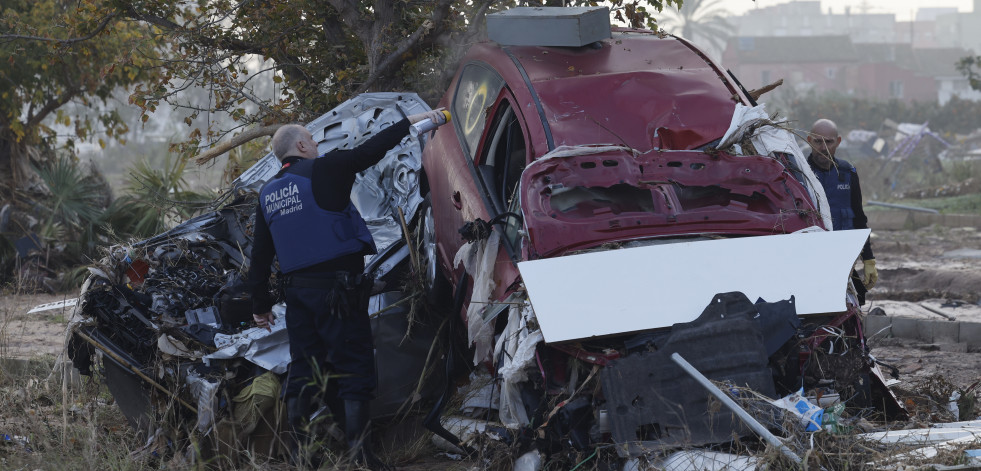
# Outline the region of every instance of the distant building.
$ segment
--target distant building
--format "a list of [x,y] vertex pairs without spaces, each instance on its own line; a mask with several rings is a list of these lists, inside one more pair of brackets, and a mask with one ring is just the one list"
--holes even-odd
[[938,88],[933,76],[923,71],[918,62],[919,56],[909,44],[879,44],[868,43],[854,45],[862,60],[858,65],[857,81],[849,86],[849,93],[860,98],[884,100],[895,99],[906,101],[929,102],[938,100]]
[[746,14],[731,18],[730,22],[736,26],[738,36],[778,36],[782,37],[803,36],[848,36],[856,42],[895,42],[896,26],[895,15],[889,14],[861,13],[857,9],[847,8],[839,13],[821,10],[819,1],[796,1],[749,10]]
[[915,21],[896,22],[895,27],[895,43],[905,43],[910,44],[915,48],[928,48],[951,47],[951,44],[945,44],[939,37],[937,30],[937,25],[935,20],[917,20]]
[[731,38],[723,57],[723,64],[733,71],[747,89],[754,89],[781,79],[785,81],[785,86],[803,92],[812,90],[818,93],[837,92],[860,98],[880,100],[896,99],[908,102],[923,102],[938,101],[942,104],[955,95],[965,99],[981,99],[981,93],[971,89],[967,79],[955,69],[956,61],[970,53],[962,48],[914,48],[908,43],[855,43],[849,36],[836,36],[790,36],[784,37],[754,36]]
[[737,29],[723,56],[723,64],[732,70],[749,90],[784,78],[785,85],[801,91],[813,90],[820,93],[834,91],[861,98],[946,102],[955,96],[979,101],[981,93],[972,89],[967,80],[954,66],[961,57],[981,54],[981,0],[974,0],[974,12],[962,13],[951,7],[923,7],[916,10],[913,21],[897,22],[893,14],[870,13],[860,5],[837,10],[822,10],[819,0],[799,0],[751,10],[745,14],[728,19]]
[[957,47],[971,50],[976,53],[981,53],[981,0],[974,0],[974,7],[972,12],[962,13],[957,12],[938,15],[936,19],[936,34],[940,46],[947,47]]
[[791,86],[801,91],[825,92],[835,90],[843,91],[854,78],[848,78],[849,74],[856,73],[859,57],[849,37],[843,36],[793,36],[781,37],[753,36],[732,38],[723,57],[723,64],[732,70],[747,89],[754,89],[783,78],[786,86]]
[[921,7],[916,10],[915,18],[915,22],[931,21],[931,22],[936,20],[938,16],[959,13],[956,7]]
[[976,101],[981,101],[981,91],[972,89],[968,80],[955,66],[958,60],[972,53],[962,48],[939,48],[937,49],[914,49],[918,67],[933,78],[936,85],[938,102],[942,105],[955,96],[961,99]]

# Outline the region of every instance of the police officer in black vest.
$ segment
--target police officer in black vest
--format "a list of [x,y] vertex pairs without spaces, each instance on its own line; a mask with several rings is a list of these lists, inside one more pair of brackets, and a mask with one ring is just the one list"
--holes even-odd
[[[866,216],[863,209],[861,190],[857,171],[849,162],[835,157],[835,153],[841,141],[836,125],[832,120],[820,119],[815,122],[807,139],[812,149],[808,159],[811,168],[822,184],[829,202],[832,219],[833,230],[862,229],[868,228]],[[870,240],[867,240],[861,254],[864,266],[864,278],[859,278],[852,272],[860,304],[864,304],[865,293],[876,284],[878,277]]]
[[[273,150],[283,167],[261,190],[257,211],[249,279],[252,288],[254,320],[258,326],[266,328],[274,322],[268,285],[273,257],[278,257],[280,271],[286,280],[286,326],[290,341],[291,362],[283,395],[294,440],[292,459],[301,466],[311,464],[301,447],[309,440],[305,428],[315,397],[325,400],[338,424],[343,424],[352,459],[358,464],[376,468],[386,467],[369,450],[367,436],[370,401],[377,383],[373,341],[366,303],[369,288],[360,276],[364,269],[364,255],[376,253],[374,241],[364,221],[349,198],[356,174],[377,163],[408,134],[410,124],[426,119],[440,120],[439,110],[409,116],[381,131],[354,149],[332,151],[318,158],[318,148],[309,131],[301,125],[285,125],[278,129],[272,140]],[[323,373],[329,373],[325,384]]]

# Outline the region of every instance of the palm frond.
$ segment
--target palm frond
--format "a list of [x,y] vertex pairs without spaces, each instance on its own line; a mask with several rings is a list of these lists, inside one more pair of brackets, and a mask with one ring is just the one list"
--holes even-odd
[[104,189],[90,179],[79,167],[75,162],[68,158],[58,158],[34,169],[45,184],[50,194],[49,198],[38,202],[39,206],[47,210],[48,224],[62,223],[72,230],[80,231],[86,226],[99,222],[102,216],[101,202],[103,198]]

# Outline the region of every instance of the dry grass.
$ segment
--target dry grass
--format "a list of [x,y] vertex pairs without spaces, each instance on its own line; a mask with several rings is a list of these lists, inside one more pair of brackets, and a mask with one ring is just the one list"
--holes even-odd
[[[235,463],[206,452],[210,446],[193,437],[178,439],[184,446],[159,449],[157,453],[133,452],[144,448],[144,443],[129,426],[98,377],[86,380],[77,388],[62,391],[60,379],[51,374],[56,360],[51,357],[41,357],[28,361],[0,360],[0,400],[4,407],[0,419],[0,469],[66,469],[123,470],[159,469],[279,470],[291,469],[285,462],[247,453],[239,454]],[[774,450],[752,437],[734,441],[727,447],[717,447],[716,451],[755,456],[773,469],[804,469],[851,470],[882,469],[894,456],[916,449],[917,445],[879,445],[859,440],[854,436],[870,427],[895,429],[922,426],[916,420],[903,424],[867,424],[857,417],[852,417],[853,432],[836,436],[825,432],[806,434],[786,418],[774,428],[781,430],[795,452],[810,464],[806,467],[791,463]],[[417,415],[376,428],[376,448],[384,460],[410,470],[435,469],[511,469],[516,458],[524,451],[492,439],[479,438],[470,444],[480,453],[471,459],[456,461],[436,457],[439,452],[432,444]],[[591,451],[553,455],[547,461],[544,470],[574,469],[581,470],[616,469],[617,456],[613,447],[602,445]],[[978,444],[965,444],[945,450],[931,459],[903,459],[904,465],[916,468],[935,464],[952,465],[963,463],[964,449],[976,448]],[[339,443],[326,442],[329,453],[320,469],[334,469],[347,466]],[[934,378],[935,392],[925,383],[913,399],[924,401],[922,407],[935,408],[923,397],[949,394],[942,381]]]
[[[71,387],[63,383],[54,356],[41,356],[28,360],[12,360],[4,354],[11,333],[9,308],[0,308],[0,389],[0,469],[21,470],[131,470],[154,469],[275,470],[293,469],[281,457],[272,459],[249,451],[249,444],[229,439],[224,450],[236,450],[234,457],[217,454],[215,444],[199,436],[176,433],[161,438],[152,446],[146,447],[146,439],[133,430],[114,403],[99,373]],[[946,400],[957,388],[940,376],[896,392],[910,408],[914,418],[904,423],[874,423],[855,415],[845,418],[852,431],[845,434],[804,433],[790,420],[769,423],[809,465],[794,464],[753,436],[734,440],[728,445],[714,447],[715,451],[754,456],[772,469],[804,469],[851,470],[881,469],[892,464],[893,458],[922,445],[881,445],[857,439],[856,434],[876,430],[927,427],[930,423],[957,420],[946,411]],[[428,432],[421,426],[421,414],[415,411],[375,428],[375,448],[382,458],[404,470],[512,469],[515,461],[528,448],[529,440],[514,446],[482,436],[469,443],[478,452],[476,456],[458,461],[448,459],[433,445]],[[619,459],[611,444],[602,444],[591,450],[557,452],[547,458],[543,470],[594,470],[619,469]],[[964,450],[981,447],[976,441],[945,449],[930,459],[904,458],[902,464],[917,469],[929,469],[929,465],[955,465],[964,463]],[[343,456],[343,444],[325,440],[325,459],[320,469],[345,468],[348,464]],[[971,401],[970,414],[976,415],[977,390],[961,390]],[[459,394],[444,415],[454,415],[461,407]],[[742,400],[743,407],[755,413],[763,409]]]
[[61,394],[60,379],[50,379],[55,362],[52,357],[41,357],[31,360],[0,360],[0,401],[3,405],[3,411],[0,415],[0,430],[4,439],[0,451],[0,469],[107,469],[118,470],[143,469],[143,465],[128,458],[129,450],[138,445],[137,438],[118,409],[114,407],[105,389],[89,380],[78,390],[67,395]]

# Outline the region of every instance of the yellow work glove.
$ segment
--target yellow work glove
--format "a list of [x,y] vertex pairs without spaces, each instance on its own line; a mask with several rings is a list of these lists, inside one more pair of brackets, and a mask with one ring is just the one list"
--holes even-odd
[[863,260],[864,268],[864,278],[863,282],[866,287],[866,289],[870,290],[874,287],[878,280],[878,275],[876,267],[875,259]]

